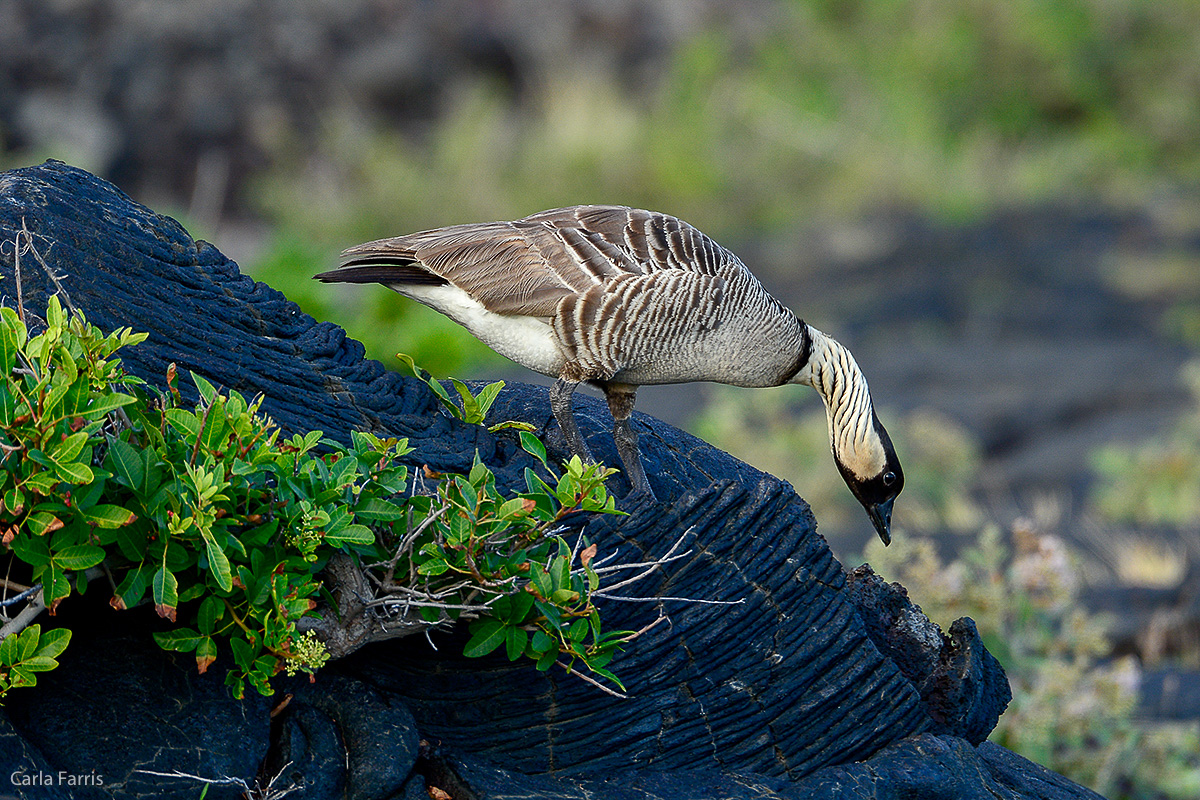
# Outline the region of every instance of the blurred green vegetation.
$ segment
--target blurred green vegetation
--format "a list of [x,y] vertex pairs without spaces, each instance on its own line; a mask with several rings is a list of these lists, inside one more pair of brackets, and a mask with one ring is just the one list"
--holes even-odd
[[1135,717],[1141,668],[1133,657],[1110,660],[1105,620],[1086,611],[1079,602],[1079,565],[1064,543],[1043,521],[1021,519],[1003,536],[995,524],[986,524],[977,531],[975,542],[952,561],[942,560],[930,538],[899,535],[890,549],[872,540],[865,554],[872,567],[887,579],[902,582],[929,617],[945,630],[960,615],[973,618],[988,648],[1005,665],[1014,699],[988,738],[1113,800],[1190,800],[1200,795],[1200,728],[1194,723],[1148,723]]
[[1142,525],[1169,525],[1194,531],[1200,524],[1200,360],[1185,367],[1184,376],[1192,395],[1192,408],[1177,423],[1172,431],[1135,445],[1109,445],[1098,450],[1092,462],[1100,478],[1092,500],[1101,514],[1111,520]]
[[318,317],[338,321],[388,364],[395,350],[409,352],[438,375],[497,365],[485,351],[381,288],[309,288],[309,275],[331,266],[341,248],[358,242],[453,223],[518,217],[541,209],[577,203],[620,203],[673,212],[732,246],[814,223],[896,206],[961,219],[1004,205],[1080,197],[1128,206],[1166,183],[1194,186],[1200,164],[1200,69],[1193,32],[1200,30],[1200,5],[1186,0],[970,0],[960,3],[902,0],[779,0],[754,25],[734,28],[714,20],[669,55],[668,66],[654,83],[631,90],[614,76],[569,65],[537,77],[519,103],[486,82],[461,88],[446,101],[437,120],[419,131],[399,131],[348,108],[329,109],[315,151],[308,143],[279,141],[273,169],[256,184],[250,202],[277,231],[276,240],[250,272],[296,298]]

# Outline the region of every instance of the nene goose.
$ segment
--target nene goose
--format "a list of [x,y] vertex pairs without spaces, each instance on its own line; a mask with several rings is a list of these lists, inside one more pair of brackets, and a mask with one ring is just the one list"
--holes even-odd
[[532,370],[557,379],[550,392],[551,409],[572,452],[592,460],[572,412],[572,394],[581,381],[601,387],[613,416],[615,444],[634,492],[652,495],[630,420],[638,386],[707,380],[746,387],[765,387],[797,382],[813,387],[825,402],[833,458],[847,485],[865,509],[883,543],[889,543],[892,505],[903,484],[903,474],[889,437],[874,411],[866,381],[847,348],[805,323],[771,296],[735,255],[687,223],[667,215],[623,207],[579,206],[546,211],[516,221],[458,225],[365,243],[345,250],[341,268],[314,276],[324,282],[379,283],[447,315],[499,353]]

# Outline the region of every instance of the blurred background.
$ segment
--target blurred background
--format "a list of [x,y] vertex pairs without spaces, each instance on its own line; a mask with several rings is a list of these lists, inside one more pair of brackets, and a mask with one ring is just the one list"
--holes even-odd
[[970,614],[1008,671],[1016,698],[992,738],[1115,799],[1200,797],[1200,3],[1175,0],[456,0],[7,0],[0,4],[0,168],[57,158],[94,171],[157,210],[170,214],[318,318],[342,324],[390,369],[404,351],[438,376],[535,380],[441,319],[379,287],[318,286],[309,276],[334,265],[341,248],[370,239],[460,222],[515,218],[563,204],[616,203],[662,210],[688,220],[739,254],[775,293],[809,322],[839,338],[855,352],[906,467],[907,485],[895,511],[895,545],[884,551],[831,465],[821,403],[807,389],[741,390],[713,386],[644,388],[638,406],[790,481],[813,506],[822,531],[847,567],[865,560],[908,592],[940,625]]

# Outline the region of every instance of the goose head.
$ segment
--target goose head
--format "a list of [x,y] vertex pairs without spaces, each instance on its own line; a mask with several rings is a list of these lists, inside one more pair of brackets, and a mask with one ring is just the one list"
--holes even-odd
[[886,546],[891,540],[890,526],[893,504],[903,487],[904,476],[890,437],[875,413],[867,382],[849,350],[832,338],[805,324],[803,331],[802,366],[789,382],[812,386],[823,399],[827,413],[829,437],[834,460],[847,486],[866,511],[881,540]]
[[889,436],[872,409],[870,413],[870,422],[859,435],[839,436],[839,431],[831,429],[831,444],[834,460],[843,478],[851,492],[864,508],[884,545],[889,544],[891,539],[890,527],[893,505],[904,484],[904,475]]

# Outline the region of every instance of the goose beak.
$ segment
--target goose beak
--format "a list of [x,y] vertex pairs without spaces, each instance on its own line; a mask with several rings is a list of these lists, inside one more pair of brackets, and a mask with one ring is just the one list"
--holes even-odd
[[866,506],[866,511],[884,545],[889,545],[891,540],[890,529],[890,523],[894,501],[894,497],[882,502]]

